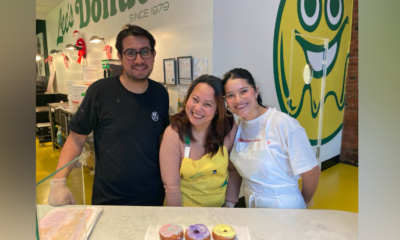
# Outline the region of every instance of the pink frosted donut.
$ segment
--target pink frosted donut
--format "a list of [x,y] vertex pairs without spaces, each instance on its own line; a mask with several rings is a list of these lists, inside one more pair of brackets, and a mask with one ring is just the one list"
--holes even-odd
[[161,240],[179,240],[183,239],[183,230],[181,226],[176,224],[166,224],[161,227],[159,233]]

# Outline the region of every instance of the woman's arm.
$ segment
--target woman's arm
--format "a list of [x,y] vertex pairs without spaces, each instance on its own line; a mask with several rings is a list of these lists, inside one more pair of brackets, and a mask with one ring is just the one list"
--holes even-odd
[[[228,170],[229,172],[229,178],[226,195],[226,202],[229,202],[235,204],[238,202],[238,198],[239,196],[242,179],[232,162],[229,160]],[[227,147],[229,155],[231,151],[234,144],[234,142],[237,130],[237,126],[235,122],[234,121],[232,129],[229,135],[226,139],[225,142],[225,146]]]
[[321,172],[319,167],[318,165],[308,171],[303,173],[302,176],[302,195],[304,199],[306,204],[310,204],[309,203],[313,196],[317,188],[318,183],[320,174]]
[[180,176],[181,154],[181,143],[179,139],[178,133],[173,130],[169,125],[165,131],[163,137],[160,149],[160,165],[162,181],[163,181],[166,195],[166,206],[182,206],[182,202],[180,186],[181,177]]
[[299,127],[289,133],[288,140],[288,149],[290,162],[292,170],[294,175],[302,174],[302,195],[304,199],[306,204],[308,204],[312,198],[317,188],[320,174],[320,168],[314,152],[312,148],[307,135],[304,129],[300,125],[296,120],[295,124]]
[[240,189],[242,181],[242,177],[240,176],[238,172],[230,160],[229,163],[228,167],[229,175],[229,179],[227,187],[226,196],[225,201],[228,202],[235,204],[238,202],[239,192],[240,194]]

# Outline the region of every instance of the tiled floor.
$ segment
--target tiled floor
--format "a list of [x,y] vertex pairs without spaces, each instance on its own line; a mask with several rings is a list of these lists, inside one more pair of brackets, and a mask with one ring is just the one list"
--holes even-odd
[[[325,209],[340,210],[354,212],[358,212],[358,168],[353,166],[342,164],[338,164],[322,172],[316,194],[314,196],[314,201],[315,205],[310,209]],[[60,153],[59,149],[53,150],[51,144],[46,142],[44,146],[40,146],[36,138],[36,183],[55,171]],[[76,195],[75,192],[82,192],[81,177],[80,168],[72,170],[75,172],[70,174],[71,177],[68,180],[68,184],[71,190],[74,194],[77,201],[83,196]],[[90,205],[92,192],[93,178],[88,168],[84,167],[83,166],[85,187],[85,203]],[[37,197],[39,203],[45,202],[49,189],[49,183],[47,181],[42,183],[42,187],[37,187],[38,191]],[[301,179],[299,184],[301,187]]]

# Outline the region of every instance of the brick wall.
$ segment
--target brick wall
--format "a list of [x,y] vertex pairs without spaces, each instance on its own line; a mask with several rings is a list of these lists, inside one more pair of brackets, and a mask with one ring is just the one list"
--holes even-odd
[[345,95],[345,104],[344,113],[343,130],[340,159],[340,162],[346,163],[358,166],[358,0],[354,0],[353,12],[352,29],[351,39],[350,52],[347,76],[346,82]]

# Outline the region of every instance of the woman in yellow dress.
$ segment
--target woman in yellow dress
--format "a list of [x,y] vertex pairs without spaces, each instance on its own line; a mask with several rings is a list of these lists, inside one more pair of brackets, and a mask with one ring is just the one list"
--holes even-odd
[[160,150],[160,160],[161,174],[166,193],[166,206],[187,206],[220,207],[224,206],[233,207],[238,200],[241,178],[229,158],[230,151],[232,147],[237,127],[233,118],[226,116],[222,84],[219,78],[209,75],[202,75],[191,84],[188,90],[183,109],[172,117],[170,126],[165,130]]

